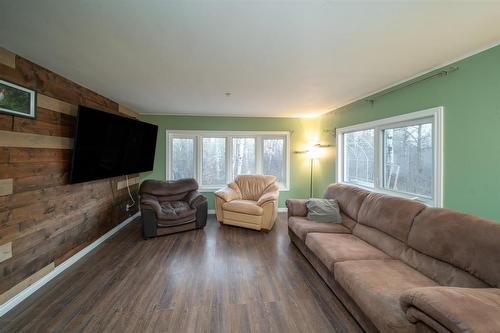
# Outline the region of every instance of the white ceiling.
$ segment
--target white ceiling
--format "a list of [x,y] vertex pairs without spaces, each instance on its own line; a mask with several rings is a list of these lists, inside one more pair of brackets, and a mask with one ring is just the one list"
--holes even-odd
[[500,41],[500,1],[375,1],[198,1],[80,0],[14,1],[0,0],[0,45],[118,102],[144,113],[257,116],[302,116],[326,112],[400,81],[493,45]]

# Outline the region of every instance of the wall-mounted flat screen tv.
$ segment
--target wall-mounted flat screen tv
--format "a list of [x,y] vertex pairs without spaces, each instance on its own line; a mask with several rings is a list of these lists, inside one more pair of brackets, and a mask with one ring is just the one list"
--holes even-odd
[[80,106],[78,112],[70,179],[71,184],[88,181],[148,171],[153,169],[155,151],[158,126],[86,107]]

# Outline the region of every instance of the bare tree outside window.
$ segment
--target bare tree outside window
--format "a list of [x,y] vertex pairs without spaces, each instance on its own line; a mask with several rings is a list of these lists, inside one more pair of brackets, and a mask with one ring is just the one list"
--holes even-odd
[[339,148],[337,159],[337,181],[371,188],[375,191],[420,201],[432,206],[441,207],[443,202],[443,161],[443,106],[409,113],[392,117],[336,129]]
[[202,185],[222,185],[226,183],[226,138],[212,138],[204,137],[202,143],[203,147],[202,166]]
[[286,172],[285,167],[285,140],[282,138],[267,138],[263,140],[263,173],[267,175],[273,175],[277,177],[278,183],[285,184],[286,181],[285,176]]
[[367,130],[352,132],[344,134],[344,147],[345,161],[344,178],[346,182],[372,187],[374,186],[374,130],[372,129]]
[[232,138],[232,166],[234,178],[238,175],[245,174],[256,174],[256,142],[255,138]]
[[172,141],[172,178],[175,180],[185,178],[190,178],[194,177],[194,138],[174,138]]
[[397,191],[431,198],[433,190],[433,162],[432,123],[419,124],[403,127],[387,129],[383,130],[384,150],[383,156],[384,160],[383,168],[384,182],[384,188]]
[[266,174],[276,176],[281,189],[289,189],[289,132],[223,131],[172,131],[167,132],[168,142],[167,179],[189,178],[194,177],[199,183],[201,190],[211,190],[222,186],[239,175],[250,174]]

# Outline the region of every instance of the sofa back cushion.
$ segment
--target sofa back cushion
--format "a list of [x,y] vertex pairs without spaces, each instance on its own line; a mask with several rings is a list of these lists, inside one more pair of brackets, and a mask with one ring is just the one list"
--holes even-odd
[[140,195],[151,195],[157,197],[158,201],[176,201],[181,200],[187,196],[187,194],[198,189],[198,184],[195,179],[189,178],[169,181],[147,180],[143,181],[140,187],[139,192]]
[[401,252],[400,260],[431,279],[444,286],[472,288],[487,288],[491,287],[483,281],[465,271],[460,268],[417,251],[410,247],[406,247],[402,253]]
[[364,225],[360,223],[357,223],[352,231],[354,235],[363,240],[394,258],[399,258],[401,254],[402,254],[406,247],[405,243],[375,228]]
[[403,242],[407,241],[408,234],[414,219],[426,206],[425,204],[411,200],[377,193],[370,193],[365,200],[359,211],[358,218],[358,223],[374,228],[387,234]]
[[408,235],[415,216],[425,208],[425,204],[410,200],[378,193],[370,193],[364,201],[359,211],[358,218],[358,223],[353,230],[353,234],[395,258],[399,258],[405,249]]
[[278,186],[276,182],[276,177],[271,175],[240,175],[236,177],[234,182],[237,186],[237,190],[239,190],[243,200],[249,200],[258,201],[261,196],[265,193],[278,190]]
[[427,208],[415,218],[408,237],[408,246],[425,255],[459,268],[464,271],[494,287],[500,287],[500,223],[441,208]]
[[338,183],[329,185],[324,195],[324,198],[329,199],[334,199],[338,202],[341,212],[350,217],[352,220],[357,221],[358,217],[358,213],[361,206],[364,200],[370,192],[369,192],[358,187]]

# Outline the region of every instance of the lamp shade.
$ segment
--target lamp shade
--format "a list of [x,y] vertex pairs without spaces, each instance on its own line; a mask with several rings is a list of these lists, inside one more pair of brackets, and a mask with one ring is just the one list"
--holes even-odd
[[316,159],[320,157],[321,149],[320,144],[315,144],[310,146],[307,152],[309,160],[310,159]]

